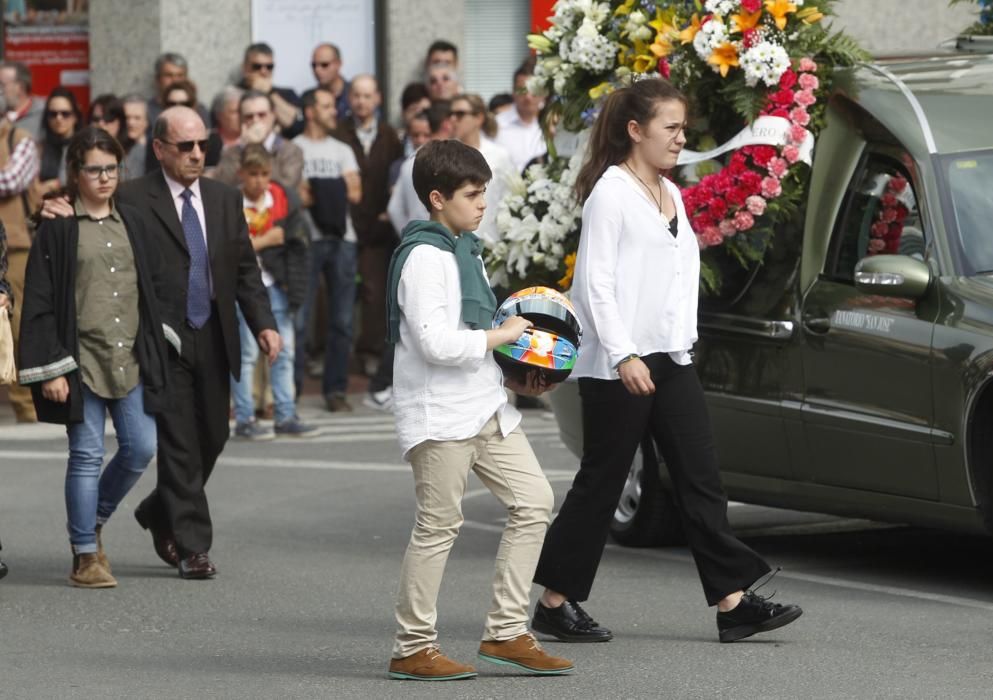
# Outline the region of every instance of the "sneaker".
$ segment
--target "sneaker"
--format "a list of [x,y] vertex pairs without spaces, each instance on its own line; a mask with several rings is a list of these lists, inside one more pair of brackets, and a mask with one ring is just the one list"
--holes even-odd
[[70,586],[83,588],[109,588],[117,586],[117,581],[100,563],[97,553],[74,554],[73,559],[72,571],[69,579]]
[[758,633],[773,630],[784,626],[794,621],[802,615],[802,609],[796,605],[785,605],[770,602],[769,597],[763,597],[750,590],[745,592],[739,604],[728,612],[718,612],[716,616],[720,642],[724,643],[737,641]]
[[255,441],[262,441],[271,440],[275,437],[273,433],[253,420],[251,421],[236,424],[234,434],[235,439]]
[[531,622],[531,628],[538,632],[555,637],[558,641],[571,642],[604,642],[612,639],[612,632],[608,629],[602,627],[575,601],[567,600],[560,606],[556,608],[548,608],[539,601],[536,605],[534,615]]
[[560,675],[569,673],[575,669],[573,663],[566,659],[552,656],[546,652],[532,634],[526,633],[511,640],[503,641],[485,641],[481,643],[478,653],[480,659],[496,664],[510,666],[537,675]]
[[346,395],[342,393],[336,393],[325,396],[325,402],[326,410],[330,412],[350,412],[353,410],[347,399]]
[[392,387],[387,388],[377,392],[371,392],[367,393],[363,400],[363,405],[371,409],[384,412],[391,412],[393,407],[393,402]]
[[470,665],[459,663],[445,656],[436,645],[432,645],[412,655],[399,659],[391,659],[389,666],[389,678],[399,680],[410,680],[441,681],[474,678],[477,674],[474,668]]
[[299,417],[295,415],[285,421],[275,424],[274,431],[276,436],[303,437],[313,437],[318,431],[317,427],[309,424],[303,423]]

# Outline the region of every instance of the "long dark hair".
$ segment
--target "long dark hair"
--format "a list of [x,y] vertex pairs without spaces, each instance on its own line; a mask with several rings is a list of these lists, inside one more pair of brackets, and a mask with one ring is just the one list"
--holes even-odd
[[85,165],[86,155],[89,151],[96,149],[115,157],[119,166],[124,157],[124,151],[120,143],[104,129],[93,126],[87,126],[74,134],[69,141],[66,152],[67,191],[74,200],[78,194],[78,182],[81,168]]
[[114,121],[118,123],[118,134],[117,138],[126,153],[130,148],[132,143],[127,134],[126,118],[122,101],[116,96],[112,94],[102,94],[91,101],[88,117],[88,124],[95,125],[93,120],[95,108],[100,107],[104,117],[104,124],[108,121]]
[[659,77],[639,80],[628,87],[617,89],[606,98],[591,131],[588,148],[588,155],[578,175],[575,187],[579,202],[585,202],[599,179],[610,166],[623,162],[630,154],[632,145],[627,126],[632,119],[644,127],[654,117],[658,101],[677,100],[688,109],[688,99],[669,82]]
[[49,126],[48,112],[52,101],[56,98],[64,98],[68,101],[75,116],[74,134],[83,126],[83,116],[75,96],[69,89],[63,86],[58,86],[51,91],[46,100],[44,117],[42,121],[42,138],[41,142],[42,150],[40,174],[40,180],[57,179],[62,158],[62,150],[68,140],[56,135]]

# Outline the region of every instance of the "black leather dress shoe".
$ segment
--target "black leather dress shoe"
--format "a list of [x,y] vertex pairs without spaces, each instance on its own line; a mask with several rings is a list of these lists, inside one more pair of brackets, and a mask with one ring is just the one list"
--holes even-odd
[[568,600],[557,608],[547,608],[539,601],[536,605],[534,614],[531,624],[533,630],[554,637],[560,641],[569,642],[604,642],[612,639],[612,632],[608,629],[601,627],[577,602]]
[[207,553],[196,553],[179,561],[179,576],[184,579],[209,579],[215,577],[217,573],[216,568],[210,560]]
[[141,512],[136,510],[135,517],[139,525],[144,529],[149,531],[153,538],[153,546],[156,553],[163,562],[172,567],[177,567],[179,563],[179,558],[174,537],[171,533],[163,530],[159,528],[143,516]]
[[751,591],[746,591],[737,606],[729,611],[716,613],[720,642],[734,642],[758,633],[773,630],[784,626],[792,622],[802,615],[802,610],[799,606],[773,603],[766,598]]

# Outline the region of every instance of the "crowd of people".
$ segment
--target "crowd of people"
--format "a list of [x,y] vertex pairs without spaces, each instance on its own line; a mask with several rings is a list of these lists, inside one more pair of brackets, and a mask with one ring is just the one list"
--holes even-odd
[[[353,367],[370,377],[368,405],[395,413],[398,439],[414,478],[417,514],[401,569],[395,608],[397,627],[388,673],[395,679],[450,680],[475,677],[475,668],[441,654],[436,626],[438,598],[447,556],[459,532],[467,477],[472,470],[507,509],[479,658],[542,676],[569,673],[573,662],[547,653],[530,630],[568,642],[605,642],[614,635],[584,610],[600,563],[610,520],[641,437],[650,432],[664,456],[708,606],[716,606],[719,639],[728,643],[792,623],[803,611],[754,593],[771,567],[732,534],[701,386],[692,367],[700,254],[677,188],[667,177],[686,141],[687,100],[661,77],[615,90],[601,105],[576,187],[583,214],[572,299],[586,335],[575,368],[583,409],[584,454],[575,480],[554,522],[552,492],[506,393],[535,397],[552,388],[545,375],[531,367],[520,377],[504,372],[491,352],[531,332],[532,321],[513,315],[492,328],[497,302],[480,256],[485,241],[499,238],[494,214],[509,177],[544,155],[539,99],[527,94],[528,61],[513,76],[514,93],[489,102],[460,90],[457,47],[439,40],[427,51],[423,82],[408,85],[401,94],[402,130],[395,130],[383,116],[381,91],[374,75],[343,76],[340,50],[322,43],[311,56],[316,86],[302,94],[273,85],[274,53],[265,43],[246,48],[239,84],[224,88],[206,111],[181,55],[165,54],[156,62],[157,95],[152,99],[96,97],[85,121],[71,91],[56,87],[37,110],[26,69],[14,63],[0,66],[6,105],[0,131],[0,306],[13,308],[20,386],[10,392],[17,418],[67,424],[69,454],[65,489],[73,587],[106,589],[117,585],[103,540],[105,525],[155,455],[157,484],[133,512],[159,557],[184,579],[214,579],[218,570],[210,556],[213,530],[205,487],[228,437],[254,440],[313,435],[295,409],[305,374],[317,364],[327,411],[350,411],[347,380]],[[103,433],[107,412],[116,426],[118,449],[105,468]],[[527,612],[532,582],[545,588],[530,620]],[[307,348],[322,348],[314,363]]]

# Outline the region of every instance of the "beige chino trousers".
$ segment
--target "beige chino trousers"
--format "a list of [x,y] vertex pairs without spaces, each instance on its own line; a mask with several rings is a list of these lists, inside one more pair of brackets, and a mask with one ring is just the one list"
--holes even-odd
[[519,427],[504,438],[494,416],[475,438],[456,441],[427,441],[414,447],[409,454],[414,476],[417,505],[416,520],[402,565],[395,611],[398,627],[393,649],[393,658],[405,658],[433,644],[436,640],[437,601],[447,559],[463,522],[461,505],[470,471],[474,471],[484,484],[508,510],[508,518],[497,552],[492,589],[492,603],[486,619],[482,641],[502,641],[512,639],[528,631],[528,611],[531,583],[553,506],[553,493],[524,434]]

